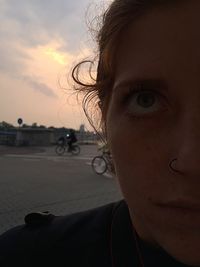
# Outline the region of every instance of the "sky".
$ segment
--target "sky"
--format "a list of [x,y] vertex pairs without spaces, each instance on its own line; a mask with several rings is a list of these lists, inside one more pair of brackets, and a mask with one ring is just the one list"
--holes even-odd
[[100,3],[100,0],[0,0],[0,122],[5,121],[17,125],[18,118],[23,118],[23,123],[31,125],[36,122],[39,125],[62,127],[68,127],[78,129],[80,124],[84,123],[87,129],[91,129],[83,113],[81,105],[77,103],[76,97],[72,96],[72,85],[69,81],[69,74],[72,67],[81,60],[85,58],[93,58],[95,47],[88,29],[86,21],[94,17],[100,13],[96,12],[102,9],[109,0]]

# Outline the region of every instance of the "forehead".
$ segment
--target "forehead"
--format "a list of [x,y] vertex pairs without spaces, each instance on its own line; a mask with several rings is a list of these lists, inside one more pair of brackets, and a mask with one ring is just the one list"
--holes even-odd
[[117,79],[130,72],[130,75],[151,75],[151,72],[156,72],[163,76],[181,73],[191,71],[195,74],[200,74],[200,32],[199,28],[200,24],[200,18],[199,14],[200,6],[200,1],[190,0],[178,4],[153,8],[144,14],[130,25],[129,29],[125,31],[122,37],[122,41],[117,56]]

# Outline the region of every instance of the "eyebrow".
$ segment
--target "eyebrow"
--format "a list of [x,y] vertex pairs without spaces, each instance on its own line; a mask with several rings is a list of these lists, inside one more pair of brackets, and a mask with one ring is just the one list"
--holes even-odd
[[154,89],[155,88],[161,90],[165,90],[165,92],[168,88],[168,85],[166,81],[164,79],[158,78],[143,78],[145,79],[140,78],[136,79],[128,78],[127,79],[123,79],[118,82],[114,84],[113,88],[113,92],[114,92],[122,88],[129,86],[133,87],[137,87],[141,86],[141,85],[150,89]]

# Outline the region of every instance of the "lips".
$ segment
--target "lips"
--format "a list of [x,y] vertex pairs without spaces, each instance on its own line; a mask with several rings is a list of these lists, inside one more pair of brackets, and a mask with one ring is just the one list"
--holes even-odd
[[187,210],[196,211],[200,212],[200,203],[198,202],[183,200],[171,200],[173,201],[169,201],[165,203],[159,204],[157,205],[164,207],[172,208],[177,209]]
[[165,225],[165,227],[176,228],[182,229],[183,232],[187,229],[193,229],[195,231],[199,231],[200,223],[200,202],[195,200],[179,198],[179,199],[168,200],[164,202],[155,204],[155,213],[157,217],[156,217],[158,222]]

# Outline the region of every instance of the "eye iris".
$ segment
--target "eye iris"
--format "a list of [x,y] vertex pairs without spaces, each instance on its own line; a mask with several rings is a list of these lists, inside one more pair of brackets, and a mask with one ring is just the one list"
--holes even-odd
[[151,107],[155,102],[155,98],[152,94],[148,93],[144,93],[144,94],[139,95],[137,99],[137,101],[138,105],[139,105],[146,108]]

